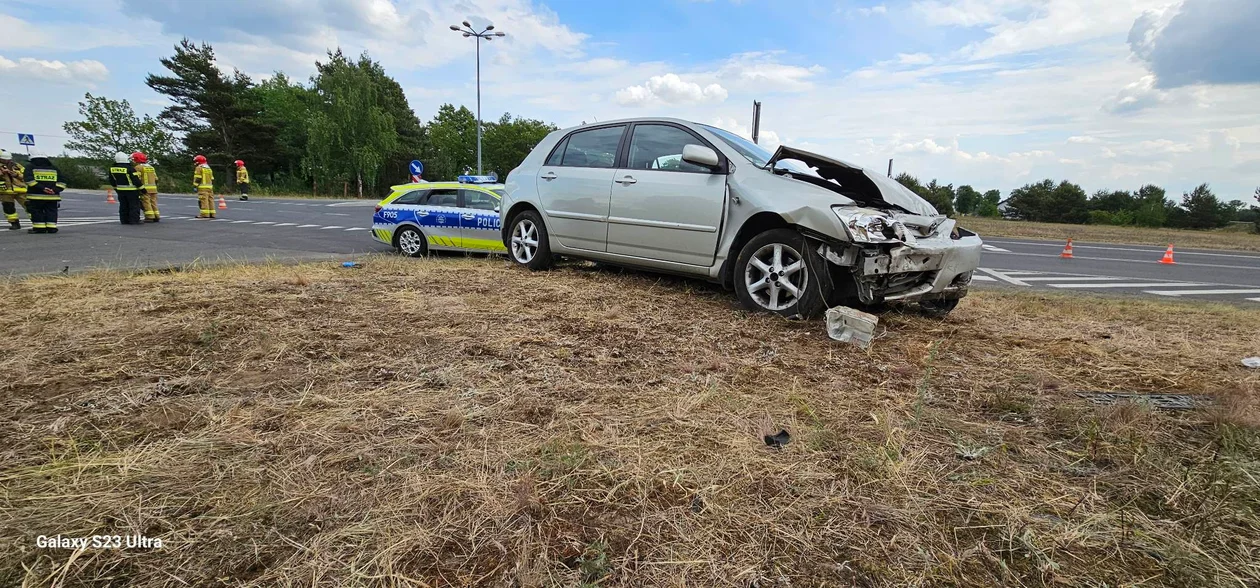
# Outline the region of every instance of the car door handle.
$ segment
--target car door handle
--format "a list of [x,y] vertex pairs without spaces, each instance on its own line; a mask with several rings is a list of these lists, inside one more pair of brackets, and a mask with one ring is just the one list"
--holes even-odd
[[470,213],[465,213],[461,215],[461,219],[462,218],[466,220],[473,220],[475,217],[475,215]]
[[553,172],[549,172],[541,176],[541,178],[548,181],[556,179],[559,176]]
[[426,211],[418,211],[414,214],[418,217],[423,217],[428,215],[429,213]]
[[638,181],[631,176],[627,175],[620,179],[613,180],[624,185],[628,185],[636,183]]

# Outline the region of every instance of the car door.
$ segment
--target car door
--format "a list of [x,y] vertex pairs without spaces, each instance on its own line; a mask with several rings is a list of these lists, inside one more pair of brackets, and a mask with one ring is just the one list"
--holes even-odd
[[726,175],[711,169],[682,161],[683,146],[690,144],[712,147],[707,142],[683,127],[662,123],[634,124],[624,166],[615,171],[608,222],[608,252],[656,260],[706,267],[713,264],[726,195]]
[[626,125],[613,125],[576,131],[560,142],[548,157],[538,175],[538,192],[541,203],[548,218],[547,232],[565,247],[595,251],[606,251],[607,221],[615,164]]
[[460,228],[459,188],[435,188],[430,190],[423,204],[419,209],[416,214],[430,245],[441,247],[454,248],[462,248],[462,240]]
[[500,232],[501,224],[498,210],[500,198],[493,193],[474,189],[460,189],[460,214],[462,245],[465,249],[492,251],[505,251]]

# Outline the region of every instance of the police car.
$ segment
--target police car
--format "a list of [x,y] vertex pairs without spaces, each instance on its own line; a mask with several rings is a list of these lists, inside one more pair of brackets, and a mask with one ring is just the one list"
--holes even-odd
[[494,175],[486,176],[459,176],[459,182],[426,182],[392,186],[392,193],[375,207],[372,232],[376,240],[394,247],[408,256],[421,257],[431,250],[442,250],[501,253],[506,251],[501,239],[499,209],[504,187]]

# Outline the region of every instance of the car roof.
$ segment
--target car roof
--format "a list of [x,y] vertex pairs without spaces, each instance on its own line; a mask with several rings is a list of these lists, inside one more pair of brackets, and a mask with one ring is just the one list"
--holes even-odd
[[495,189],[505,190],[505,185],[500,183],[491,184],[463,183],[455,181],[447,182],[427,182],[411,183],[392,186],[391,191],[395,192],[403,190],[428,189],[439,188],[458,189],[462,188],[475,189],[482,189],[482,191],[489,191]]
[[637,117],[585,123],[560,130],[565,133],[585,127],[594,127],[621,124],[636,123],[659,122],[666,122],[693,126],[702,125],[702,123],[675,118],[667,117]]

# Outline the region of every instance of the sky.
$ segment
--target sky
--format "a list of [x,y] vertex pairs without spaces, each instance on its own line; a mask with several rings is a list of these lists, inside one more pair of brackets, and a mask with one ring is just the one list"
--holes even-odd
[[330,48],[369,53],[402,85],[417,116],[427,122],[443,102],[475,107],[475,42],[448,29],[465,19],[507,34],[481,47],[482,118],[498,118],[504,112],[566,126],[632,116],[674,116],[749,134],[753,100],[762,101],[761,143],[789,144],[881,170],[893,159],[893,170],[952,184],[1004,191],[1044,178],[1073,180],[1090,191],[1160,184],[1174,196],[1207,181],[1222,199],[1248,201],[1260,179],[1260,0],[868,0],[783,2],[752,0],[550,0],[4,0],[0,19],[0,148],[20,151],[15,132],[35,133],[38,148],[56,155],[62,149],[64,121],[78,119],[77,104],[86,92],[129,101],[137,111],[156,115],[168,102],[143,84],[147,73],[164,71],[159,62],[182,37],[213,44],[220,67],[264,79],[278,70],[305,81]]

